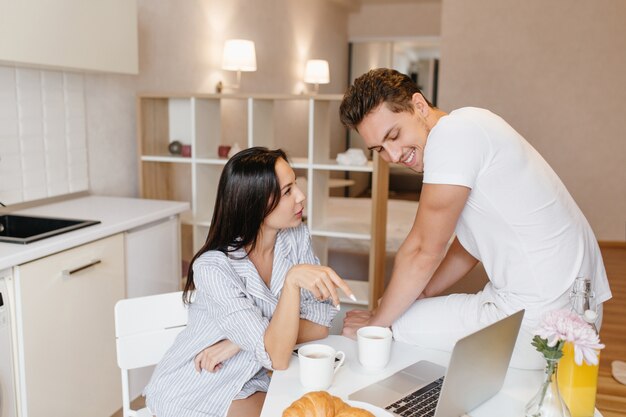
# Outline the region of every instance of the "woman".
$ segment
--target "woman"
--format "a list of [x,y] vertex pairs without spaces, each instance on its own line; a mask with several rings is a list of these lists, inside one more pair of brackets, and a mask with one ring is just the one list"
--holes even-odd
[[259,415],[269,383],[268,369],[287,369],[294,344],[326,337],[339,302],[336,286],[351,295],[350,289],[332,269],[320,265],[312,250],[308,229],[302,222],[304,195],[295,182],[295,175],[282,151],[256,147],[242,151],[233,156],[225,166],[220,179],[213,218],[206,243],[192,259],[183,295],[185,302],[189,303],[189,319],[187,327],[183,330],[157,367],[145,391],[147,406],[159,417],[230,417]]

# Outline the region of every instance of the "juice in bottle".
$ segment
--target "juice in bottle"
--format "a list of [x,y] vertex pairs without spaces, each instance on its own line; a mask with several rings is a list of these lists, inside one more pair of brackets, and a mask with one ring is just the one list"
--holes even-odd
[[[577,365],[574,359],[574,345],[570,342],[566,342],[563,348],[563,356],[558,363],[557,376],[559,390],[564,401],[568,407],[572,417],[594,417],[599,365],[590,365],[583,361],[582,365]],[[590,299],[594,297],[590,280],[583,277],[577,277],[574,283],[570,296],[572,310],[584,319],[593,329],[597,333],[595,322],[597,318],[596,312],[590,309]]]
[[589,365],[583,361],[582,365],[576,365],[574,358],[574,347],[572,343],[566,342],[563,348],[563,357],[560,359],[557,370],[557,374],[559,389],[562,397],[569,409],[572,417],[594,417],[599,365]]

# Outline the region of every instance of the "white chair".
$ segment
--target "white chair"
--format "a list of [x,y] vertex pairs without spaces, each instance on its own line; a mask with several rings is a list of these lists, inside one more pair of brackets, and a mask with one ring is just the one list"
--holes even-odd
[[176,337],[186,326],[188,318],[187,309],[182,300],[182,292],[174,292],[164,294],[120,300],[115,304],[115,324],[117,355],[117,363],[121,370],[122,383],[123,417],[136,417],[153,416],[148,409],[134,410],[130,409],[130,399],[128,370],[154,365],[159,362]]

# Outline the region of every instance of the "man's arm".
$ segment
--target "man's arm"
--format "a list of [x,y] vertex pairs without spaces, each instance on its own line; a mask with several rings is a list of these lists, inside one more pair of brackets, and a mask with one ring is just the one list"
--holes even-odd
[[[406,239],[397,252],[391,280],[381,300],[379,307],[365,325],[371,325],[390,326],[417,298],[421,294],[442,261],[444,257],[447,244],[453,233],[459,217],[464,207],[470,192],[469,188],[463,186],[432,184],[424,184],[417,213],[414,224]],[[351,325],[349,315],[345,322],[344,334],[353,337],[357,329],[363,325],[362,320]]]
[[445,257],[428,283],[421,294],[420,298],[429,297],[433,297],[441,294],[445,290],[465,276],[468,272],[472,270],[479,261],[464,249],[456,237],[447,252]]

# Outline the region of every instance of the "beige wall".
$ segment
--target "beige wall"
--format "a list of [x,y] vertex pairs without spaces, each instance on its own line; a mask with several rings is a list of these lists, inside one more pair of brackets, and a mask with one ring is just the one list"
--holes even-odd
[[424,36],[436,36],[440,35],[441,11],[442,5],[440,0],[416,0],[412,2],[366,3],[361,6],[358,11],[351,13],[348,23],[348,32],[351,40],[363,38],[375,38],[379,39],[390,38]]
[[258,70],[253,73],[243,73],[240,92],[249,93],[299,93],[304,86],[301,81],[306,60],[312,58],[327,59],[330,63],[331,83],[320,87],[320,93],[342,93],[346,88],[347,60],[347,10],[334,1],[282,0],[184,0],[138,0],[139,35],[139,73],[138,77],[107,75],[86,75],[86,90],[91,188],[93,193],[132,196],[138,194],[137,153],[135,138],[135,93],[149,91],[203,93],[212,93],[218,80],[233,84],[235,80],[234,73],[220,71],[222,47],[225,39],[242,38],[255,40]]
[[541,1],[487,0],[443,0],[440,106],[445,110],[471,105],[488,108],[502,116],[534,145],[560,176],[587,217],[599,240],[625,240],[626,204],[626,88],[626,3],[622,0],[600,0],[591,2],[564,0]]

